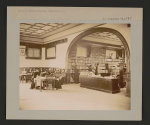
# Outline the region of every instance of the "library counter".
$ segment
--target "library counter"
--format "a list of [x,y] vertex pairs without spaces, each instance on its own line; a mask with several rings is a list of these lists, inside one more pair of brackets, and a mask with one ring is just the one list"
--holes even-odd
[[80,87],[84,87],[86,88],[98,90],[107,92],[114,93],[120,92],[119,81],[117,78],[110,77],[106,77],[92,76],[84,75],[80,75],[79,78],[80,83]]

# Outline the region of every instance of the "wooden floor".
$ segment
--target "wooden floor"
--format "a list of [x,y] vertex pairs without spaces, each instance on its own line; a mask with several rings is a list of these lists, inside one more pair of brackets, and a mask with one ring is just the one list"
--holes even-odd
[[34,89],[30,89],[30,84],[21,83],[20,86],[19,105],[21,110],[130,110],[130,98],[126,96],[125,95],[125,89],[121,90],[121,92],[116,94],[113,94],[95,90],[83,88],[78,84],[71,84],[63,85],[61,90],[43,90],[42,92],[39,90]]

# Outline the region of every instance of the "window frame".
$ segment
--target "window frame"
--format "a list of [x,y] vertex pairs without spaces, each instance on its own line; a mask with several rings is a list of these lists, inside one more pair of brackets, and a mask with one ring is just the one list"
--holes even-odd
[[[42,57],[42,48],[39,46],[26,46],[26,59],[41,59]],[[40,51],[40,57],[30,57],[28,54],[28,49],[39,49]]]
[[[56,45],[53,45],[45,47],[45,59],[56,59]],[[47,55],[47,51],[49,48],[53,48],[54,46],[55,50],[55,56],[51,57],[48,57]]]

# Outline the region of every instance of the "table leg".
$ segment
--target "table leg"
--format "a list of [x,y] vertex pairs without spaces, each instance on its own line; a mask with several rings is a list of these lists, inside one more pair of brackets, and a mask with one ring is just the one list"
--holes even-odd
[[40,90],[42,93],[42,80],[40,83]]
[[55,80],[53,80],[52,83],[52,88],[54,91],[55,85]]

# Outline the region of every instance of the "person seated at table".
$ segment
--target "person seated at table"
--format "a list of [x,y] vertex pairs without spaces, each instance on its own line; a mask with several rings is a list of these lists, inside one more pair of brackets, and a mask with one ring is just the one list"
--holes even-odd
[[95,75],[98,75],[99,74],[98,70],[99,72],[99,63],[96,63],[95,66]]
[[63,88],[62,87],[61,84],[60,80],[61,82],[62,76],[63,75],[61,75],[59,70],[56,70],[55,73],[55,86],[56,90],[59,89]]
[[92,65],[91,63],[88,67],[88,71],[94,73],[95,75],[95,69],[94,68],[96,67],[92,66]]
[[28,72],[24,69],[22,72],[22,74],[26,74]]
[[55,77],[55,85],[56,91],[58,89],[62,89],[61,82],[60,84],[61,78],[59,77]]
[[64,69],[62,70],[61,71],[61,76],[62,76],[61,80],[61,84],[65,83],[66,81],[66,73]]
[[51,75],[51,71],[47,71],[47,76],[50,76]]
[[41,86],[40,73],[39,71],[35,78],[35,87],[36,89],[40,87]]
[[39,73],[39,72],[40,71],[36,70],[31,74],[33,75],[33,79],[35,79]]
[[55,73],[53,72],[51,72],[50,75],[50,77],[55,77]]
[[47,71],[46,73],[44,69],[42,69],[42,71],[40,73],[40,77],[41,81],[39,82],[43,82],[41,84],[42,89],[46,89],[47,85],[46,80],[41,80],[44,79],[45,79],[47,75]]
[[26,76],[25,76],[27,73],[26,69],[23,69],[23,70],[20,75],[20,81],[24,81],[25,80],[26,82]]
[[88,71],[91,72],[93,71],[93,69],[92,65],[89,65],[88,67]]
[[41,72],[40,76],[43,77],[45,77],[47,73],[45,72]]
[[31,87],[30,88],[32,89],[36,87],[36,78],[39,72],[38,71],[37,69],[35,72],[32,72],[32,76],[31,80],[32,84],[31,82]]
[[52,71],[47,71],[46,73],[46,77],[54,77],[54,72]]
[[36,81],[37,85],[36,83],[36,88],[40,88],[39,87],[42,89],[46,89],[48,87],[45,73],[40,72],[37,77],[36,79],[37,83]]
[[31,73],[31,69],[29,69],[31,68],[27,69],[27,73]]

